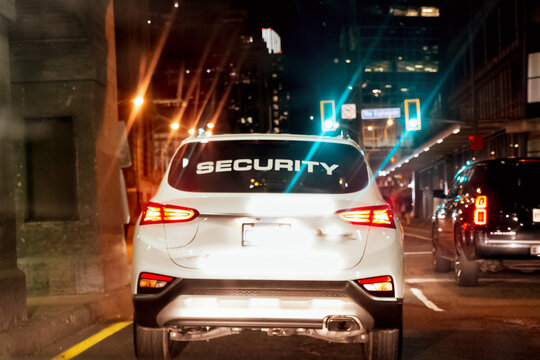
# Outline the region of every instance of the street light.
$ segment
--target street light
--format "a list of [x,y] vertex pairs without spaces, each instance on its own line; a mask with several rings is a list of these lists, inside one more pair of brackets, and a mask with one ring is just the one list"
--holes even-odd
[[141,96],[137,96],[137,97],[132,100],[132,102],[136,105],[134,106],[138,107],[142,106],[144,102],[144,98]]

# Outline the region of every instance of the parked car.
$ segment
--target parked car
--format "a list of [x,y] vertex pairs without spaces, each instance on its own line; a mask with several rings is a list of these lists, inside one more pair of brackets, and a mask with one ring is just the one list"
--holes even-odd
[[402,336],[403,268],[403,236],[400,224],[380,194],[361,150],[353,140],[302,135],[238,134],[188,138],[179,147],[155,195],[139,217],[134,238],[132,289],[134,302],[134,340],[137,356],[141,358],[170,358],[189,341],[207,340],[255,328],[271,335],[304,335],[332,342],[356,343],[373,359],[397,359],[400,353]]
[[449,271],[454,267],[458,285],[469,286],[476,285],[481,271],[496,271],[505,268],[528,270],[540,270],[540,158],[506,158],[493,160],[478,161],[464,167],[456,174],[448,194],[444,198],[442,203],[434,212],[432,226],[433,269],[438,272]]

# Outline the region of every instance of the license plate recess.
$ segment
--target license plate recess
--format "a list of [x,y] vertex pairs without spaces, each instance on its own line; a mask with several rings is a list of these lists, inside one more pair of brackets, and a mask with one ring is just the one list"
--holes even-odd
[[291,228],[290,224],[282,223],[256,224],[254,223],[244,223],[242,226],[242,246],[270,246],[287,241],[291,233]]

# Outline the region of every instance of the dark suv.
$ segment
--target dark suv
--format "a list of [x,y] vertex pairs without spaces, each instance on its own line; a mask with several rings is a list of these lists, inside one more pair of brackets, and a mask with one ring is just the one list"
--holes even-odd
[[434,212],[432,229],[433,269],[437,272],[449,271],[454,264],[457,284],[464,286],[476,285],[480,271],[493,271],[509,268],[524,270],[540,270],[540,158],[507,158],[502,159],[479,161],[463,167],[455,176],[449,192]]

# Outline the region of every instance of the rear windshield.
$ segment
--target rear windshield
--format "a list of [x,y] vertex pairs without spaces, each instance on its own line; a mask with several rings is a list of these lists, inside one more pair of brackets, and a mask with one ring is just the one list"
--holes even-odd
[[488,184],[488,190],[498,194],[503,204],[509,204],[520,203],[527,204],[533,202],[537,205],[540,198],[540,161],[536,160],[527,160],[523,161],[518,161],[495,163],[480,167],[476,169],[473,178],[479,181],[473,181],[473,185],[477,187],[474,183],[478,182],[479,185],[483,183]]
[[534,199],[537,203],[540,196],[540,161],[529,160],[530,161],[505,164],[498,164],[494,166],[488,166],[487,175],[492,183],[500,190],[501,195],[509,200],[520,201]]
[[212,141],[205,143],[188,143],[181,147],[173,159],[168,179],[170,185],[182,191],[199,192],[257,192],[280,193],[325,193],[336,194],[356,192],[364,188],[368,182],[368,175],[363,155],[354,146],[335,143],[301,141],[250,140],[241,140],[237,141]]

